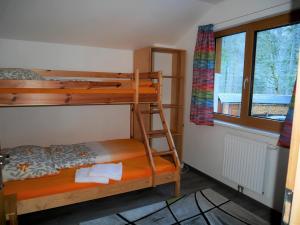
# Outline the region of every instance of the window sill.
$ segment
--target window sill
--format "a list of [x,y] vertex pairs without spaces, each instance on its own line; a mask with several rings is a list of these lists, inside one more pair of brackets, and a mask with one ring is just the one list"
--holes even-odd
[[279,134],[274,132],[266,131],[261,130],[244,126],[228,122],[225,122],[220,120],[214,119],[214,124],[220,126],[226,127],[239,130],[246,132],[263,136],[272,138],[277,139],[279,138]]

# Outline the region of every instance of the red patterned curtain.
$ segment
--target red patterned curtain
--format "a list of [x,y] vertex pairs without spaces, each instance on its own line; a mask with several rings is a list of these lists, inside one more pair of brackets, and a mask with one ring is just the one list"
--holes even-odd
[[190,121],[198,125],[204,125],[213,126],[213,101],[214,79],[215,57],[215,41],[213,29],[213,25],[209,24],[211,25],[199,26],[198,31],[197,39],[194,53],[193,72],[192,97],[191,102]]

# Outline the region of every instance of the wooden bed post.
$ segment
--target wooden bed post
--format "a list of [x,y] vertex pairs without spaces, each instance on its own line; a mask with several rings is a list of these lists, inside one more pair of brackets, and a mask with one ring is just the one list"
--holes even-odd
[[134,75],[134,79],[135,83],[134,81],[135,88],[134,88],[135,90],[134,103],[136,107],[139,102],[139,71],[140,70],[136,69]]
[[160,70],[158,73],[158,91],[157,89],[158,93],[158,102],[161,102],[162,100],[162,90],[163,84],[162,77],[162,73]]
[[[4,161],[2,161],[3,157],[4,156],[0,155],[0,221],[0,225],[5,225],[6,223],[6,216],[5,207],[4,196],[3,189],[2,172],[2,164],[4,164]],[[0,154],[1,154],[1,146],[0,148]]]
[[5,225],[7,221],[6,220],[8,219],[10,225],[16,225],[18,224],[17,219],[17,205],[16,194],[7,195],[5,196],[3,192],[3,186],[4,188],[2,172],[2,167],[9,162],[9,155],[7,154],[2,154],[1,147],[1,143],[0,145],[0,225]]

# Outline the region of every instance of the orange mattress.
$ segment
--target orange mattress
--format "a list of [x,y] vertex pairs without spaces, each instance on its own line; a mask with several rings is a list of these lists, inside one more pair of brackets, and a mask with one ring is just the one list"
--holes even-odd
[[[5,183],[3,191],[5,195],[12,194],[17,194],[17,200],[23,200],[38,197],[61,193],[87,188],[99,186],[105,187],[105,184],[85,183],[78,184],[74,182],[76,169],[72,168],[73,169],[65,169],[61,170],[60,174],[56,175],[24,180],[20,181],[10,181]],[[123,160],[123,176],[121,181],[110,181],[110,184],[115,182],[121,183],[128,180],[132,180],[151,176],[151,169],[148,163],[146,155],[139,157]],[[160,157],[154,157],[156,168],[158,174],[166,172],[175,172],[175,168],[173,163],[167,160]]]
[[104,157],[110,160],[106,162],[111,162],[120,161],[141,156],[145,156],[146,154],[145,148],[143,143],[137,140],[133,139],[116,139],[112,140],[108,140],[99,142],[107,151],[107,155],[103,151],[103,156],[106,156]]

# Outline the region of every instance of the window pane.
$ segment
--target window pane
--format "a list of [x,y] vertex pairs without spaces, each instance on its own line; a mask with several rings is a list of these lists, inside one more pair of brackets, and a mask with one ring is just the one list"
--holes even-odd
[[220,67],[215,75],[214,102],[214,112],[225,114],[233,116],[240,116],[242,93],[243,74],[244,66],[245,37],[245,33],[240,33],[238,34],[232,35],[220,38],[217,39],[217,48],[221,49],[220,54],[221,52],[220,63]]
[[257,32],[254,77],[252,102],[251,113],[252,116],[276,120],[285,120],[292,94],[296,77],[298,57],[300,41],[300,24],[296,24],[278,28]]

